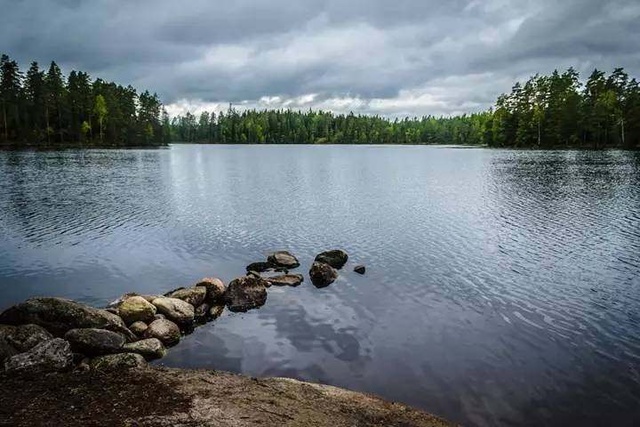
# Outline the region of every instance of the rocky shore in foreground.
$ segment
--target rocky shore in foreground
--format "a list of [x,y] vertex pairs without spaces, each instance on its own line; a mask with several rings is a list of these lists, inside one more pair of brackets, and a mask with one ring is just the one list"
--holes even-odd
[[[61,425],[113,424],[110,420],[119,413],[116,424],[148,425],[313,425],[444,425],[441,420],[402,405],[387,403],[375,398],[334,388],[281,379],[259,380],[219,372],[162,369],[148,366],[147,361],[164,357],[168,347],[176,345],[197,326],[216,319],[223,311],[242,312],[261,307],[267,301],[267,289],[272,286],[299,286],[305,280],[303,275],[288,272],[301,264],[290,252],[280,251],[269,255],[266,261],[249,264],[246,275],[235,279],[227,286],[219,278],[206,278],[189,287],[182,287],[161,295],[126,294],[103,309],[60,298],[48,297],[31,298],[0,313],[0,401],[0,425],[25,425],[54,424],[52,417],[60,417]],[[338,278],[338,271],[347,263],[348,257],[344,251],[334,250],[318,254],[309,272],[310,281],[319,289],[328,286]],[[364,266],[356,266],[354,271],[364,275]]]

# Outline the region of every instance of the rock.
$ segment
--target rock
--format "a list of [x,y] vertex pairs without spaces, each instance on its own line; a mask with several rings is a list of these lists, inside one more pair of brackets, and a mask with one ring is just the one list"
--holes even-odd
[[89,356],[97,356],[116,353],[120,351],[125,342],[125,338],[120,334],[108,330],[91,328],[73,329],[67,332],[64,337],[71,345],[73,351]]
[[128,343],[123,346],[122,351],[129,353],[134,353],[142,355],[146,360],[152,360],[161,358],[166,355],[166,350],[164,346],[160,340],[156,338],[150,338],[132,343]]
[[268,284],[264,279],[249,276],[245,276],[235,279],[230,283],[226,293],[226,304],[230,311],[235,312],[245,312],[251,309],[260,307],[266,303],[267,295],[266,289]]
[[286,274],[281,276],[270,277],[265,280],[274,286],[290,286],[295,287],[300,285],[304,280],[303,274]]
[[181,333],[178,325],[166,319],[160,319],[152,322],[142,336],[145,338],[158,338],[165,346],[171,346],[176,344],[180,341]]
[[252,272],[253,271],[259,273],[265,272],[270,270],[272,266],[269,262],[256,262],[249,264],[246,268],[247,273],[248,272]]
[[116,309],[125,301],[129,298],[133,297],[134,296],[139,296],[139,294],[135,293],[125,293],[117,299],[109,303],[106,307],[106,309]]
[[69,329],[84,328],[92,328],[105,329],[120,333],[133,340],[135,336],[128,330],[120,317],[104,310],[93,308],[67,299],[47,297],[33,298],[16,305],[4,311],[0,316],[0,323],[13,325],[28,324],[36,324],[44,328],[55,336],[62,337]]
[[83,358],[77,365],[75,369],[76,371],[81,372],[86,372],[90,370],[90,365],[91,359],[87,358]]
[[203,305],[198,306],[195,310],[195,320],[202,323],[206,322],[207,319],[209,315],[209,313],[211,306],[206,303],[201,304]]
[[125,323],[125,324],[129,325],[139,321],[147,322],[153,319],[157,311],[156,307],[141,296],[131,296],[123,301],[118,307],[118,313]]
[[92,369],[100,371],[109,371],[141,368],[145,367],[147,363],[143,356],[133,353],[122,353],[120,354],[116,354],[101,356],[92,360],[90,365]]
[[354,267],[354,272],[355,272],[359,274],[364,275],[366,271],[366,267],[363,265],[358,265]]
[[320,253],[316,256],[315,261],[325,263],[336,269],[341,269],[346,263],[348,259],[347,253],[341,250],[331,250]]
[[6,341],[6,339],[0,336],[0,363],[2,363],[7,359],[20,353],[16,348]]
[[253,271],[249,271],[247,274],[247,276],[253,276],[251,277],[261,278],[261,276],[259,272]]
[[18,372],[22,371],[37,372],[52,372],[65,370],[71,367],[73,362],[73,356],[69,342],[59,338],[55,338],[43,342],[37,345],[28,352],[16,355],[6,360],[4,365],[7,372]]
[[204,286],[207,290],[206,301],[210,303],[220,302],[224,302],[224,296],[226,289],[224,282],[218,278],[204,278],[198,283],[194,286]]
[[[132,332],[138,336],[142,336],[148,327],[148,325],[144,322],[140,321],[132,323],[129,328]],[[155,321],[155,316],[154,319]]]
[[162,314],[159,314],[159,313],[154,316],[154,320],[166,319],[166,316]]
[[209,313],[209,317],[212,319],[216,319],[221,316],[224,310],[225,306],[223,305],[217,305],[210,308]]
[[175,291],[170,294],[169,297],[181,300],[195,307],[199,306],[204,302],[207,295],[207,288],[203,286],[196,286],[189,288],[183,288]]
[[279,251],[273,253],[269,255],[267,260],[269,264],[273,267],[292,268],[290,269],[297,268],[300,264],[296,257],[287,251]]
[[21,325],[14,327],[12,332],[6,333],[5,337],[6,341],[14,347],[20,352],[25,352],[30,350],[34,347],[42,342],[52,339],[53,337],[47,330],[40,326],[33,324],[29,324],[25,325]]
[[314,262],[309,272],[310,277],[313,284],[318,288],[322,288],[327,286],[334,282],[338,276],[338,274],[336,270],[328,264],[321,262]]
[[188,325],[192,323],[195,315],[194,311],[194,307],[190,304],[180,299],[167,297],[163,297],[153,300],[153,305],[156,305],[157,311],[166,316],[166,318],[180,325]]

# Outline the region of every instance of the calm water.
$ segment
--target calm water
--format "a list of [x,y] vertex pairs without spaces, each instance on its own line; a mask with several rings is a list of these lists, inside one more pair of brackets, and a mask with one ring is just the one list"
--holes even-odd
[[[214,368],[254,375],[287,376],[348,387],[405,402],[468,425],[634,424],[640,421],[640,153],[625,152],[547,152],[421,147],[329,146],[175,146],[168,150],[31,153],[0,153],[0,309],[34,295],[58,295],[101,306],[127,291],[157,293],[212,275],[228,280],[244,273],[244,266],[276,249],[289,249],[299,256],[305,274],[315,254],[327,248],[345,248],[353,259],[330,288],[316,289],[308,282],[295,289],[270,289],[266,306],[245,314],[226,314],[189,336],[160,363],[172,366]],[[367,264],[368,274],[362,278],[351,271],[354,262]]]

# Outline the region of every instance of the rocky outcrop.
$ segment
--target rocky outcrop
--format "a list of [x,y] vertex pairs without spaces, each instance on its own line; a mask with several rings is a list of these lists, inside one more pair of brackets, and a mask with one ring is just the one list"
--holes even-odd
[[117,307],[119,315],[128,326],[138,321],[147,322],[153,319],[156,313],[156,307],[141,296],[132,296],[127,298]]
[[226,289],[224,282],[218,278],[204,278],[196,284],[196,287],[201,286],[206,288],[206,302],[211,303],[223,302]]
[[97,371],[116,371],[126,369],[144,368],[147,364],[147,363],[144,357],[135,353],[123,353],[119,354],[115,354],[107,355],[95,358],[91,361],[90,367]]
[[309,275],[312,282],[317,288],[327,287],[337,279],[338,275],[337,271],[332,267],[328,264],[321,262],[314,262],[309,272]]
[[14,372],[27,371],[32,373],[37,372],[52,372],[64,370],[70,368],[73,362],[73,356],[69,342],[59,338],[56,338],[42,342],[27,352],[18,354],[7,359],[4,365],[6,372]]
[[157,307],[158,312],[164,315],[168,319],[180,325],[188,325],[192,323],[195,317],[194,308],[192,305],[180,299],[167,297],[153,299],[153,305]]
[[320,253],[316,256],[315,261],[325,263],[336,269],[340,269],[347,263],[348,259],[348,254],[341,250],[331,250]]
[[160,340],[156,338],[150,338],[132,343],[127,343],[122,347],[122,351],[128,353],[134,353],[139,354],[147,360],[152,360],[161,358],[166,355],[166,350],[164,346]]
[[251,276],[245,276],[235,279],[230,283],[226,293],[226,303],[229,310],[233,312],[245,312],[251,309],[260,307],[266,303],[267,295],[267,287],[268,283],[263,279]]
[[61,337],[70,329],[83,328],[94,328],[105,329],[120,333],[131,339],[136,337],[128,330],[120,317],[104,310],[93,308],[67,299],[50,297],[40,297],[27,300],[4,311],[0,316],[0,323],[12,325],[29,324],[37,324],[56,336]]
[[178,325],[166,319],[159,319],[152,322],[142,336],[145,338],[156,338],[161,341],[164,345],[169,346],[175,345],[180,341],[181,333]]
[[272,267],[277,267],[291,269],[299,267],[300,264],[297,258],[288,251],[278,251],[273,253],[268,256],[267,261]]
[[126,340],[122,335],[108,330],[91,328],[73,329],[67,332],[64,337],[71,345],[71,348],[74,352],[83,354],[87,356],[97,356],[116,353],[120,351]]
[[366,267],[363,265],[358,265],[354,267],[354,272],[355,272],[359,274],[364,275],[366,271]]
[[179,289],[167,295],[168,297],[178,299],[183,301],[193,306],[193,307],[197,307],[202,304],[205,300],[207,295],[207,288],[203,286],[193,286],[195,287],[185,288]]
[[301,274],[287,274],[271,277],[265,279],[270,285],[275,286],[289,286],[294,287],[298,286],[303,283],[305,277]]

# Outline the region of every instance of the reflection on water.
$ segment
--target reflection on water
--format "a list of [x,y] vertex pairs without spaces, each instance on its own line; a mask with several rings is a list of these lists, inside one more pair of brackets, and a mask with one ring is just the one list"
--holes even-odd
[[367,264],[367,275],[356,275],[349,263],[332,286],[317,290],[308,279],[298,288],[270,288],[266,306],[244,314],[225,313],[217,320],[199,328],[158,363],[176,366],[216,368],[254,375],[289,376],[367,391],[408,403],[468,425],[634,424],[640,415],[640,154],[628,152],[524,151],[411,147],[175,146],[168,150],[43,153],[0,153],[0,307],[34,295],[59,295],[101,305],[128,291],[157,294],[214,274],[228,281],[244,273],[245,265],[278,248],[292,250],[303,264],[294,272],[307,272],[317,252],[336,247],[347,250],[351,262]]

